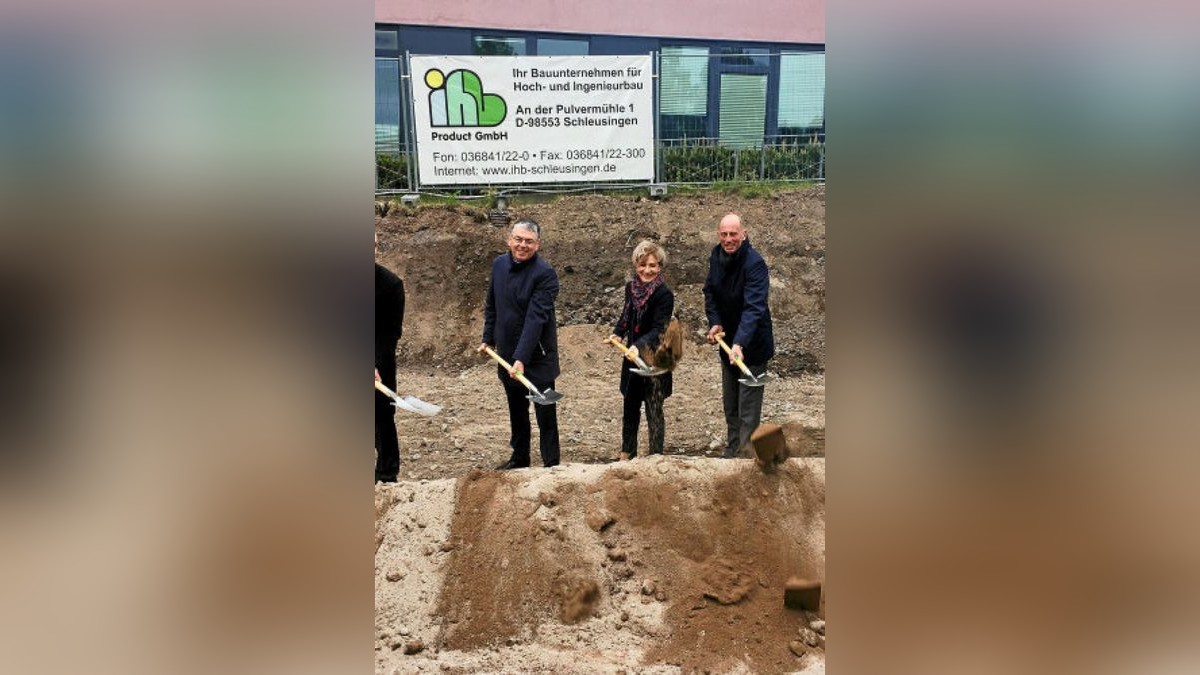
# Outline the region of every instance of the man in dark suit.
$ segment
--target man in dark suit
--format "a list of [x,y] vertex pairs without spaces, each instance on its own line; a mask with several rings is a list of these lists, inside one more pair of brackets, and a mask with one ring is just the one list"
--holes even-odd
[[[729,213],[720,221],[717,234],[720,243],[712,250],[708,275],[703,288],[706,312],[710,328],[707,336],[710,344],[716,344],[716,334],[725,333],[733,354],[742,359],[750,370],[758,376],[766,371],[767,362],[775,353],[772,321],[768,304],[769,274],[765,260],[751,245],[739,216]],[[726,359],[718,352],[722,365],[723,405],[727,428],[727,438],[723,458],[733,458],[746,445],[761,419],[763,388],[740,385],[742,374],[733,363],[733,358]]]
[[[402,279],[376,262],[375,267],[375,378],[394,392],[397,386],[396,369],[396,347],[401,336],[405,304],[405,294]],[[375,389],[375,445],[377,453],[375,469],[375,482],[391,483],[397,480],[399,469],[398,439],[394,419],[395,408],[387,396]],[[378,233],[375,240],[378,253]]]
[[[559,372],[555,304],[560,285],[556,272],[538,253],[540,246],[540,226],[533,220],[521,220],[514,224],[507,242],[509,251],[494,259],[485,301],[483,341],[479,348],[491,347],[542,392],[552,387]],[[531,430],[528,391],[516,378],[498,366],[497,371],[505,391],[510,419],[512,453],[510,459],[499,466],[500,470],[528,467],[530,463]],[[534,405],[539,432],[539,447],[543,465],[549,467],[557,465],[561,457],[555,405]]]

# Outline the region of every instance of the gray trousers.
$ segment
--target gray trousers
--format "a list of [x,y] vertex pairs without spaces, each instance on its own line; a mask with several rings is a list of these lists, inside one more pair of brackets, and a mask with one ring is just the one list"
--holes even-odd
[[[739,451],[749,443],[751,434],[760,424],[764,391],[765,387],[754,387],[742,385],[738,379],[745,376],[737,368],[722,364],[722,400],[727,429],[727,438],[723,457],[733,457],[738,456]],[[756,374],[766,372],[766,364],[747,364],[748,368]]]

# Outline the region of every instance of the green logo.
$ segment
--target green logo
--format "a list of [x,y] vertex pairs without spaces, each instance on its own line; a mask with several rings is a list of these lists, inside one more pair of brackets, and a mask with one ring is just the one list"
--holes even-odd
[[495,127],[505,119],[507,108],[504,99],[498,95],[484,93],[480,78],[472,71],[463,69],[453,70],[447,76],[437,69],[431,69],[425,73],[425,82],[431,90],[428,96],[429,102],[431,125],[437,127]]

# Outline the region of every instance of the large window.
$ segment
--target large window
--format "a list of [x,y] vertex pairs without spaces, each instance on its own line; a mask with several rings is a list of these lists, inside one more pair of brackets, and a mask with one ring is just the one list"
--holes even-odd
[[738,148],[745,148],[761,145],[763,141],[766,105],[767,76],[763,75],[755,75],[722,73],[720,83],[719,139],[722,145]]
[[778,109],[778,125],[780,135],[816,136],[823,141],[824,134],[825,54],[813,52],[784,52],[780,58],[780,79]]
[[486,56],[493,55],[509,56],[514,55],[526,55],[526,39],[522,37],[476,36],[473,40],[473,54]]
[[395,153],[399,152],[401,139],[400,127],[401,119],[399,62],[396,58],[375,58],[375,144],[377,153],[384,152]]
[[660,139],[696,138],[705,136],[707,120],[709,53],[706,47],[668,46],[661,49],[660,98]]
[[537,41],[537,54],[540,56],[554,56],[589,55],[589,44],[587,40],[564,39],[543,39],[539,38]]

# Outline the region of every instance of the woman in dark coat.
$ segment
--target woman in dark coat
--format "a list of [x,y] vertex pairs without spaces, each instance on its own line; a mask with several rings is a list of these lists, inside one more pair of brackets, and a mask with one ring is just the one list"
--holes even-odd
[[[644,359],[656,349],[673,313],[675,296],[665,283],[663,271],[666,261],[666,252],[657,243],[647,240],[638,244],[632,255],[634,278],[626,285],[623,311],[613,330],[613,336],[638,349]],[[663,453],[665,429],[663,401],[672,394],[672,375],[668,373],[654,377],[644,377],[632,373],[633,364],[623,357],[620,381],[620,390],[624,397],[622,424],[622,445],[619,458],[624,461],[637,455],[637,436],[641,409],[644,402],[649,433],[649,454]]]

